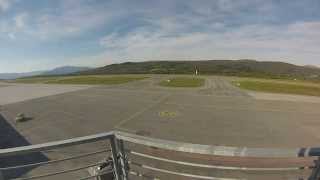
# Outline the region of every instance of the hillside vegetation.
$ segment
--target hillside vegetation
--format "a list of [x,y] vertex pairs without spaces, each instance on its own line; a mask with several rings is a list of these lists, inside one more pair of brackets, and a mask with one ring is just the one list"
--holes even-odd
[[301,79],[320,80],[320,69],[312,67],[304,66],[297,66],[292,64],[281,62],[262,62],[251,60],[209,60],[205,61],[158,61],[136,62],[128,62],[120,64],[114,64],[78,73],[82,75],[111,74],[194,74],[196,67],[201,75],[217,75],[240,76],[254,77],[267,78],[285,78],[289,79],[294,78]]
[[277,80],[255,79],[245,78],[243,79],[239,78],[241,79],[234,80],[233,83],[234,85],[247,90],[266,92],[274,93],[293,94],[303,95],[316,96],[320,96],[320,85],[317,83],[312,83],[297,81],[296,82],[290,81]]

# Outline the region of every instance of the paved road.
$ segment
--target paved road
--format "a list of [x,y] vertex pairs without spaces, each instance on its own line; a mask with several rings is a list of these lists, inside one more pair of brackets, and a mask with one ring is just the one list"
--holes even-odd
[[[165,88],[157,86],[160,80],[168,78],[167,76],[154,76],[152,78],[123,85],[93,87],[89,88],[85,86],[60,86],[34,85],[19,85],[0,88],[0,96],[5,97],[15,96],[19,100],[2,101],[2,104],[7,104],[2,107],[1,113],[10,125],[25,138],[29,143],[34,144],[86,135],[118,129],[130,132],[158,138],[201,144],[256,147],[294,147],[317,146],[320,141],[318,130],[320,126],[319,115],[319,103],[279,100],[270,100],[258,99],[233,86],[225,79],[221,77],[208,77],[205,87],[192,89],[188,88]],[[13,119],[19,113],[24,113],[32,119],[28,122],[16,124]],[[71,149],[75,151],[86,151],[99,147],[103,148],[106,144]],[[71,154],[60,152],[62,153],[46,153],[47,157],[52,158],[63,157]],[[18,94],[24,92],[34,92],[34,90],[40,91],[42,95],[36,94],[24,95]],[[80,162],[74,162],[65,166],[67,167],[76,165]]]
[[92,86],[83,85],[85,86],[73,85],[55,85],[33,84],[16,84],[0,83],[0,105],[5,105],[33,99],[43,97],[50,96],[63,93],[76,91],[88,88]]

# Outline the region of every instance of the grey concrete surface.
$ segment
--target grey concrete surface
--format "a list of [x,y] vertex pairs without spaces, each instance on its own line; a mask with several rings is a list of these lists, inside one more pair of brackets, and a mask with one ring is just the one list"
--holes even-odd
[[266,93],[249,91],[247,93],[251,96],[255,98],[255,99],[262,100],[266,100],[281,101],[298,102],[303,102],[316,103],[320,103],[320,97],[312,96],[296,95],[282,94]]
[[66,85],[55,85],[33,84],[17,84],[1,83],[0,86],[0,105],[4,105],[33,99],[43,97],[70,92],[86,89],[92,86]]
[[[261,99],[233,86],[225,79],[221,77],[206,77],[206,86],[198,88],[164,88],[157,85],[161,80],[168,78],[164,75],[122,85],[102,86],[97,87],[77,86],[19,85],[0,87],[0,104],[8,104],[1,107],[0,114],[27,140],[33,144],[87,135],[116,129],[158,138],[202,144],[249,147],[303,147],[320,145],[320,135],[317,131],[320,127],[320,118],[319,103],[302,101],[288,101],[284,99]],[[14,118],[19,113],[25,113],[32,120],[22,123],[15,123]],[[106,141],[98,145],[71,149],[75,151],[79,150],[84,151],[106,146]],[[51,159],[58,157],[64,157],[71,154],[60,152],[45,154]],[[78,162],[64,166],[68,167],[82,164]],[[7,100],[1,100],[2,97]]]

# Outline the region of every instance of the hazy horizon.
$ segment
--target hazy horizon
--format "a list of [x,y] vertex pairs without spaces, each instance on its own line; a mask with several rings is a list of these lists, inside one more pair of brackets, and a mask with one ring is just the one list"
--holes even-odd
[[136,2],[125,0],[118,1],[110,0],[63,0],[51,1],[47,0],[39,1],[0,0],[0,73],[7,73],[26,72],[51,69],[62,66],[79,66],[96,67],[129,61],[160,60],[190,60],[213,59],[254,59],[260,61],[280,61],[300,65],[311,65],[320,66],[320,0],[308,0],[304,1],[292,0],[279,1],[273,0],[268,1],[258,0],[204,0],[200,2],[196,0],[165,0],[161,1],[151,0],[143,0]]

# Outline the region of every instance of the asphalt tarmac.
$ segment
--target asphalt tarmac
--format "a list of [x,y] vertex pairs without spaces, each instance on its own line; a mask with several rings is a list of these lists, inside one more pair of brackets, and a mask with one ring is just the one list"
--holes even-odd
[[[165,79],[169,76],[152,76],[151,78],[122,85],[98,86],[43,85],[36,85],[17,84],[12,85],[0,84],[0,95],[1,113],[5,121],[22,137],[30,144],[44,143],[50,141],[59,140],[109,131],[115,129],[152,137],[178,141],[200,144],[247,147],[290,148],[316,146],[320,146],[320,135],[317,131],[320,127],[320,103],[316,100],[304,102],[303,97],[295,98],[269,98],[260,98],[264,96],[241,90],[231,85],[228,78],[220,77],[206,77],[206,86],[199,88],[166,88],[157,86],[160,81]],[[31,119],[22,123],[15,123],[14,119],[18,113],[23,113]],[[66,156],[70,154],[61,152],[62,153],[45,153],[46,157],[50,159]],[[105,144],[95,144],[95,146],[83,146],[80,151],[92,150],[98,147],[103,148]],[[67,164],[66,167],[73,166],[78,163]],[[13,137],[9,141],[16,141]]]

